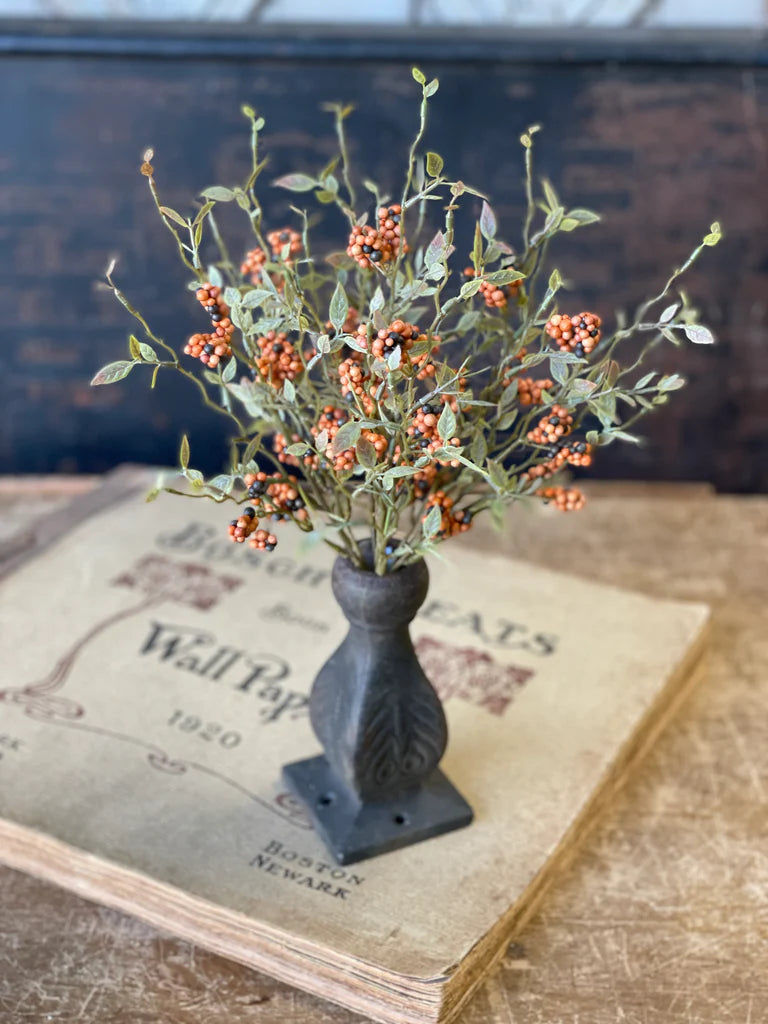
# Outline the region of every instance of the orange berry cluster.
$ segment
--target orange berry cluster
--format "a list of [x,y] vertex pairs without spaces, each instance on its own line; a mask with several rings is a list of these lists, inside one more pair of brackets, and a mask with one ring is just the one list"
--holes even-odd
[[306,520],[308,516],[304,501],[295,485],[295,478],[289,477],[287,481],[276,478],[261,471],[254,474],[245,474],[244,481],[250,498],[260,503],[264,514],[270,514],[277,519],[284,519],[289,512],[296,519],[300,521]]
[[547,503],[553,503],[557,510],[563,512],[579,511],[585,505],[585,498],[582,492],[576,488],[568,488],[555,486],[541,488],[536,492],[537,496]]
[[276,332],[272,329],[264,336],[259,337],[256,342],[261,353],[256,360],[256,368],[263,378],[276,388],[286,379],[293,380],[303,371],[303,365],[298,353],[285,332]]
[[[480,282],[479,291],[488,307],[495,308],[502,310],[506,308],[510,299],[515,297],[519,291],[522,281],[516,281],[506,285],[500,285],[484,280]],[[474,267],[469,266],[464,269],[464,276],[471,280],[476,274]]]
[[437,429],[439,410],[427,403],[418,408],[411,423],[407,429],[407,434],[416,441],[417,445],[426,451],[432,452],[442,447],[443,443]]
[[552,459],[530,467],[522,475],[522,479],[529,481],[550,477],[567,464],[582,468],[590,466],[592,462],[593,447],[585,441],[563,442]]
[[280,257],[286,245],[289,246],[288,258],[285,262],[290,262],[290,257],[297,255],[303,248],[302,235],[289,227],[280,229],[269,232],[266,237],[269,244],[272,250],[273,256]]
[[296,486],[296,478],[290,476],[288,480],[274,480],[267,488],[268,503],[264,506],[274,519],[280,520],[290,517],[299,521],[305,521],[308,517],[308,511],[302,498]]
[[383,237],[378,229],[370,225],[365,225],[361,227],[355,227],[349,237],[347,252],[361,267],[368,268],[372,266],[391,262],[395,257],[396,253],[393,244]]
[[247,252],[241,266],[241,273],[250,279],[251,283],[258,286],[262,281],[262,272],[267,261],[267,255],[262,248],[257,247]]
[[[524,406],[537,405],[542,404],[542,392],[550,390],[553,386],[553,381],[549,379],[535,379],[524,377],[517,377],[517,388],[518,386],[517,396],[519,403]],[[503,383],[506,388],[513,378],[509,378]]]
[[[381,207],[378,211],[378,223],[380,236],[391,244],[396,256],[401,244],[401,226],[402,208],[399,202],[388,206]],[[404,253],[408,251],[407,243],[403,249]]]
[[[442,448],[452,447],[459,447],[461,442],[459,437],[453,437],[444,441],[440,437],[437,427],[439,407],[424,402],[417,410],[406,432],[426,454],[430,454]],[[455,466],[459,465],[458,460],[450,460],[448,464]]]
[[332,452],[332,443],[341,426],[348,421],[349,416],[346,410],[330,405],[326,405],[316,425],[311,428],[312,435],[316,439],[324,430],[327,434],[327,442],[323,454],[335,470],[339,472],[353,468],[356,460],[355,447],[348,448],[336,455]]
[[555,444],[563,437],[570,433],[573,425],[573,416],[563,407],[556,404],[552,408],[527,435],[528,440],[536,444]]
[[256,517],[256,511],[251,507],[247,507],[241,516],[231,522],[228,529],[229,537],[236,543],[244,543],[246,539],[252,548],[261,550],[272,551],[277,545],[277,538],[264,529],[258,529],[259,521]]
[[[399,346],[401,350],[400,368],[411,362],[408,352],[416,342],[426,340],[426,335],[421,334],[418,327],[398,319],[393,322],[387,327],[380,329],[373,337],[371,343],[371,353],[376,359],[386,360],[391,353]],[[367,345],[367,336],[365,328],[362,324],[358,331],[358,335],[362,344]]]
[[427,516],[433,507],[438,506],[441,510],[441,525],[437,535],[443,539],[451,537],[461,532],[466,532],[472,525],[472,514],[466,509],[454,509],[454,500],[442,490],[438,490],[431,495],[425,505],[425,512],[422,518],[422,522],[426,520]]
[[375,401],[374,396],[378,387],[377,383],[372,382],[372,378],[364,372],[362,353],[354,352],[351,356],[340,362],[338,369],[342,397],[351,401],[354,395],[358,396],[362,407],[366,415],[372,415],[375,409]]
[[602,320],[595,314],[586,312],[570,316],[565,314],[556,314],[551,317],[545,326],[546,332],[554,341],[561,350],[571,352],[581,358],[591,353],[601,338],[600,326]]
[[198,358],[209,368],[214,369],[223,358],[229,358],[232,354],[230,342],[235,327],[229,318],[229,307],[221,297],[221,288],[207,283],[196,291],[196,297],[211,318],[213,329],[211,333],[197,333],[190,337],[183,350],[185,354]]
[[586,468],[592,464],[593,458],[593,446],[585,441],[571,441],[561,445],[553,460],[558,466],[558,467],[566,463],[577,467]]

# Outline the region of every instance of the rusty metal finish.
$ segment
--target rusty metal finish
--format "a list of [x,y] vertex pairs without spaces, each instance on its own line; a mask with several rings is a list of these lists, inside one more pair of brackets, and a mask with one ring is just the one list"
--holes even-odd
[[[601,818],[500,967],[463,1014],[463,1024],[753,1024],[768,1019],[768,862],[766,836],[768,813],[768,636],[764,627],[768,588],[768,500],[708,496],[699,489],[634,488],[614,494],[606,484],[579,516],[551,516],[546,532],[539,517],[516,510],[502,539],[478,526],[477,542],[542,564],[656,593],[711,602],[716,608],[708,673],[609,810]],[[43,1021],[124,1024],[351,1024],[361,1018],[169,937],[135,921],[10,870],[0,869],[0,1019],[6,1024]],[[28,494],[18,498],[0,488],[0,513],[33,511]]]
[[[271,155],[269,178],[300,167],[322,167],[334,153],[333,132],[317,106],[322,98],[353,98],[361,109],[350,123],[353,154],[367,174],[394,188],[416,120],[410,65],[389,46],[387,61],[352,55],[342,60],[222,56],[162,57],[155,45],[153,59],[16,55],[0,63],[0,131],[4,144],[0,170],[0,293],[8,336],[0,411],[0,469],[19,472],[100,471],[127,460],[166,464],[175,461],[179,434],[188,430],[199,467],[219,472],[221,429],[189,396],[186,381],[161,380],[154,393],[139,368],[122,385],[90,389],[87,382],[99,366],[125,355],[125,338],[135,325],[109,294],[94,288],[112,254],[119,254],[118,280],[161,335],[178,347],[201,325],[168,233],[158,219],[138,169],[143,146],[155,144],[157,181],[165,203],[186,210],[203,187],[242,180],[249,166],[247,127],[238,109],[247,100],[267,116],[263,150]],[[609,325],[616,308],[630,308],[661,284],[718,217],[727,237],[691,274],[685,286],[721,339],[717,348],[660,349],[662,369],[682,366],[692,382],[666,409],[642,424],[651,442],[644,449],[615,445],[601,453],[594,472],[612,477],[708,480],[724,491],[768,491],[766,318],[768,113],[768,71],[744,45],[743,64],[656,63],[648,47],[634,64],[603,61],[582,37],[570,41],[578,63],[546,57],[541,40],[530,62],[427,59],[424,70],[441,78],[427,144],[442,154],[451,173],[489,192],[504,232],[516,243],[521,219],[521,130],[537,121],[545,126],[537,138],[537,164],[572,205],[597,208],[604,223],[566,237],[559,269],[574,283],[572,310],[597,309]],[[344,220],[323,207],[317,250],[343,246]],[[246,227],[233,209],[222,211],[235,254],[247,245]],[[275,189],[266,202],[271,223],[282,223],[295,196]],[[458,239],[461,252],[471,248],[471,233]]]

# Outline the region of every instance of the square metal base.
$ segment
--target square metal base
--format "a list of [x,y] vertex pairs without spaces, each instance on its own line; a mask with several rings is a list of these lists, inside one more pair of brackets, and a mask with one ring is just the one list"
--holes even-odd
[[283,779],[307,809],[311,820],[330,852],[339,864],[346,865],[416,843],[468,825],[473,819],[473,810],[441,771],[436,770],[420,789],[397,800],[376,803],[360,804],[341,783],[322,755],[283,766]]

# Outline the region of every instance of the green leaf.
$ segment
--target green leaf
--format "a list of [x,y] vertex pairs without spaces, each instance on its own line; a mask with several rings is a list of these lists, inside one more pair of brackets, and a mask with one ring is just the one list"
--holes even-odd
[[483,279],[492,284],[503,285],[524,279],[526,275],[515,269],[510,267],[485,275]]
[[548,284],[549,290],[554,293],[562,286],[562,279],[558,270],[555,268],[551,273]]
[[90,382],[93,386],[113,383],[122,379],[127,376],[135,364],[133,361],[116,361],[102,367],[93,378]]
[[439,532],[442,521],[442,513],[439,505],[433,505],[426,517],[422,525],[423,533],[424,537],[428,539],[433,537]]
[[642,442],[640,438],[621,430],[611,430],[610,435],[611,436],[617,439],[632,443],[639,446]]
[[337,331],[341,331],[349,310],[349,305],[347,297],[341,282],[338,282],[330,302],[329,311],[329,317],[333,325]]
[[672,320],[680,305],[679,303],[675,302],[664,309],[658,320],[659,323],[666,323]]
[[487,453],[487,444],[485,436],[482,431],[478,431],[473,438],[470,451],[472,459],[476,464],[481,465],[485,460]]
[[228,188],[220,186],[212,186],[202,191],[201,194],[204,198],[220,202],[227,202],[232,201],[235,197],[235,192]]
[[242,457],[242,465],[245,469],[254,458],[260,447],[262,438],[260,434],[253,437],[249,442]]
[[166,217],[172,220],[183,228],[187,228],[189,227],[188,223],[181,215],[171,208],[164,206],[160,206],[159,211]]
[[340,427],[331,444],[331,451],[333,456],[337,456],[346,450],[355,446],[362,430],[362,424],[357,421],[348,421]]
[[449,403],[445,403],[437,424],[437,429],[440,437],[444,442],[455,436],[456,428],[457,424],[455,415]]
[[226,365],[222,373],[222,382],[226,384],[232,381],[236,372],[236,366],[237,360],[233,355]]
[[376,466],[377,460],[377,453],[373,443],[361,435],[356,444],[356,452],[358,461],[365,469],[372,469]]
[[283,394],[286,400],[291,403],[295,402],[296,395],[295,388],[291,380],[286,378],[283,384]]
[[430,177],[437,178],[441,174],[444,164],[443,158],[437,153],[429,150],[426,155],[426,169],[427,173]]
[[507,475],[502,465],[495,460],[489,458],[486,463],[488,473],[492,484],[496,489],[504,490],[507,485]]
[[565,385],[568,379],[567,362],[557,354],[550,355],[550,370],[555,381],[561,385]]
[[401,346],[397,345],[387,357],[386,362],[387,366],[390,371],[394,371],[400,368],[402,353]]
[[393,480],[412,476],[419,472],[419,469],[414,466],[397,466],[388,470],[384,475],[384,479]]
[[545,195],[550,210],[554,209],[560,206],[560,203],[557,194],[548,179],[544,178],[542,180],[542,185]]
[[317,186],[318,182],[314,179],[302,173],[295,173],[282,176],[276,179],[273,183],[274,186],[279,187],[295,192],[308,192]]
[[493,210],[487,202],[483,201],[479,223],[481,232],[484,238],[489,241],[495,238],[497,227],[497,222]]
[[662,377],[658,383],[657,386],[658,391],[663,392],[678,390],[686,385],[686,380],[679,375],[675,374],[674,375]]
[[380,286],[377,286],[370,303],[370,312],[372,316],[377,310],[382,309],[385,303],[385,298],[382,290]]
[[586,398],[594,391],[597,386],[596,382],[588,380],[584,378],[576,378],[570,382],[568,389],[568,395],[570,399],[578,400]]
[[252,309],[261,305],[269,298],[273,297],[273,293],[266,289],[254,289],[247,292],[240,301],[241,305],[245,308]]
[[143,361],[151,363],[157,363],[159,360],[156,351],[149,344],[143,343],[139,343],[139,347],[140,357]]
[[145,498],[145,502],[148,503],[153,502],[159,495],[161,493],[160,488],[156,487],[148,492]]
[[429,82],[426,86],[424,90],[424,96],[428,98],[434,95],[438,91],[439,85],[439,80],[435,78]]
[[307,454],[309,447],[306,443],[298,442],[290,445],[285,449],[286,453],[295,457],[303,457]]
[[657,372],[653,371],[648,373],[638,380],[635,385],[635,388],[641,389],[647,386],[651,381]]
[[190,451],[189,442],[186,434],[183,435],[180,450],[179,459],[182,469],[186,470],[189,463]]
[[208,487],[212,489],[220,491],[227,494],[231,492],[234,484],[234,480],[232,476],[228,474],[221,474],[208,481]]
[[426,84],[426,79],[424,75],[419,68],[413,66],[412,71],[412,76],[414,80],[418,83],[423,86]]
[[598,222],[600,221],[600,216],[594,212],[584,209],[575,209],[567,212],[560,224],[560,231],[569,232],[579,227]]
[[715,340],[713,335],[709,329],[702,325],[686,325],[684,331],[689,340],[697,344],[713,344]]
[[214,265],[210,265],[208,268],[208,281],[215,286],[221,288],[223,285],[223,280],[219,269]]
[[710,233],[705,236],[702,243],[703,245],[711,247],[717,245],[722,237],[721,225],[717,222],[714,222],[710,228]]
[[335,201],[336,197],[336,193],[324,189],[322,189],[315,192],[315,197],[321,204],[327,205]]
[[445,239],[443,234],[439,229],[425,250],[424,257],[425,266],[430,267],[440,263],[443,257],[445,246]]
[[129,350],[131,357],[135,360],[141,359],[140,344],[138,340],[134,335],[129,335]]
[[499,431],[503,432],[509,430],[517,418],[518,414],[518,410],[514,409],[502,416],[497,425]]
[[473,278],[463,284],[462,285],[459,292],[459,297],[463,299],[471,297],[477,293],[481,284],[481,280],[477,278]]

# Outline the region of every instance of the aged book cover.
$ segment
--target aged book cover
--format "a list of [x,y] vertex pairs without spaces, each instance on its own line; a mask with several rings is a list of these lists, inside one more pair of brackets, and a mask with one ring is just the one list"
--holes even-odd
[[422,663],[444,699],[451,736],[443,768],[475,809],[473,826],[345,869],[332,863],[300,808],[279,781],[282,764],[320,751],[307,719],[307,697],[314,674],[344,635],[345,623],[330,593],[331,552],[286,526],[272,555],[233,545],[225,537],[226,509],[208,501],[163,498],[147,506],[135,479],[125,475],[74,512],[61,537],[17,564],[0,585],[0,860],[102,902],[381,1021],[415,1024],[452,1019],[533,907],[561,857],[663,722],[690,676],[709,614],[704,606],[653,599],[471,550],[471,534],[444,545],[445,559],[432,559],[430,593],[412,631]]

